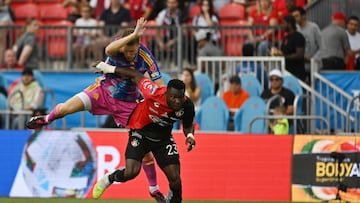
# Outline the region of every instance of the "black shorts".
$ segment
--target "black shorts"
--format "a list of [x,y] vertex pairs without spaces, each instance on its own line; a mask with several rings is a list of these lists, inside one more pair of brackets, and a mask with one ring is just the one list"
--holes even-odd
[[140,134],[136,131],[129,131],[129,138],[127,146],[125,155],[126,159],[133,159],[141,162],[143,158],[147,153],[151,151],[154,155],[156,161],[160,168],[164,168],[166,166],[172,164],[176,164],[180,166],[178,149],[173,137],[171,135],[167,138],[160,140],[155,140],[146,137]]

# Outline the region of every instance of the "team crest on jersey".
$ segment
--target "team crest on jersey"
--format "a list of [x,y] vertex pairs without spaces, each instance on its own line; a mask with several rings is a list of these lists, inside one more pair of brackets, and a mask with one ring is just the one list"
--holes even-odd
[[145,81],[143,84],[143,88],[146,89],[152,89],[154,85],[151,81]]
[[152,64],[150,67],[150,71],[152,71],[152,72],[156,71],[156,65],[157,64],[153,63]]
[[180,109],[180,110],[175,112],[175,115],[178,117],[182,116],[184,113],[184,109]]
[[131,146],[134,147],[135,147],[139,146],[139,142],[138,139],[134,138],[133,139],[131,142]]

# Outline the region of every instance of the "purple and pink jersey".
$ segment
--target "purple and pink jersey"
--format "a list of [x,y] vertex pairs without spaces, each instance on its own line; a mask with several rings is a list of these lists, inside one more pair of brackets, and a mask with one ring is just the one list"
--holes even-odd
[[[96,83],[95,83],[84,90],[84,92],[88,98],[85,98],[81,95],[79,95],[84,102],[87,110],[89,110],[92,114],[99,115],[110,114],[113,116],[116,123],[125,126],[129,117],[129,116],[137,104],[137,100],[141,99],[141,95],[136,84],[132,82],[129,78],[125,78],[114,74],[106,74],[96,79]],[[140,44],[138,53],[133,62],[127,61],[122,52],[118,52],[115,56],[108,57],[106,60],[107,63],[117,67],[132,67],[139,72],[144,74],[146,72],[148,73],[152,81],[154,81],[161,78],[161,74],[156,61],[154,57],[147,48]]]
[[[138,53],[133,62],[128,62],[124,56],[124,54],[119,52],[114,56],[109,57],[106,59],[106,63],[118,67],[134,67],[136,71],[137,71],[143,74],[146,72],[149,74],[151,80],[154,81],[162,77],[156,61],[154,57],[147,48],[140,44]],[[101,84],[111,97],[125,101],[135,101],[140,98],[140,94],[135,83],[132,82],[129,78],[125,78],[117,75],[111,74],[105,74]]]

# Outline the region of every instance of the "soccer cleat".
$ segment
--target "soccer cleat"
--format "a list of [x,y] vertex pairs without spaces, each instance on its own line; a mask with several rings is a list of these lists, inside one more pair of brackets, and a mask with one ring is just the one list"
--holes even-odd
[[166,200],[163,194],[158,190],[157,190],[152,193],[150,192],[151,197],[153,197],[157,202],[158,203],[165,203],[166,201]]
[[39,128],[48,124],[49,123],[45,121],[45,116],[34,116],[36,117],[31,117],[27,123],[26,122],[26,127],[30,129],[34,129]]
[[93,189],[92,194],[94,199],[97,199],[101,197],[101,196],[108,187],[112,184],[109,179],[109,177],[111,173],[107,173],[99,180],[98,180]]
[[173,194],[172,190],[169,190],[168,194],[165,200],[165,203],[170,203],[171,200],[173,196]]

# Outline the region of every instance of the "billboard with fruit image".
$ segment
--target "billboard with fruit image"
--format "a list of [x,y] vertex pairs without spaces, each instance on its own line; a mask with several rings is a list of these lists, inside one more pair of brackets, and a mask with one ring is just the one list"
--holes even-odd
[[294,137],[292,175],[292,201],[302,201],[313,202],[334,200],[339,199],[347,201],[360,201],[360,184],[359,180],[360,174],[360,139],[356,136],[331,136],[327,135],[321,136],[299,135]]

